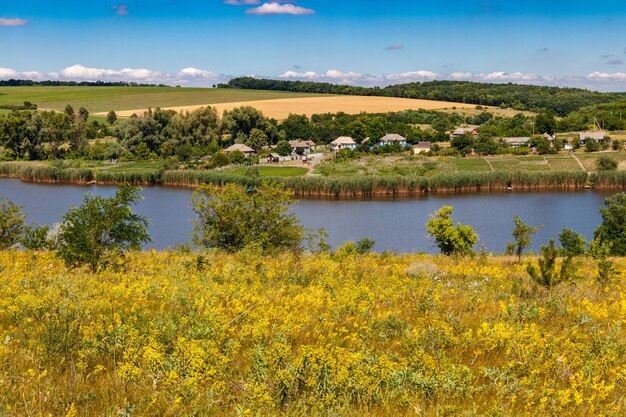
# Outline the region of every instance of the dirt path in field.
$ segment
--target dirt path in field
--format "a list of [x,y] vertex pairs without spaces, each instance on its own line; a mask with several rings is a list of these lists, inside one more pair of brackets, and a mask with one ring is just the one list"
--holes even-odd
[[489,158],[483,158],[487,163],[489,166],[491,170],[491,172],[495,172],[495,170],[490,161],[489,162]]
[[571,155],[577,162],[583,171],[589,174],[589,173],[585,168],[581,161],[578,159],[576,155],[572,153]]
[[[304,114],[309,116],[313,114],[332,113],[344,112],[350,114],[357,114],[363,112],[378,113],[391,112],[414,109],[441,110],[451,109],[474,108],[475,104],[469,104],[427,100],[385,97],[353,96],[331,96],[329,97],[307,97],[284,99],[263,100],[227,103],[210,104],[210,106],[216,108],[219,114],[226,110],[231,110],[236,107],[251,106],[257,108],[266,116],[281,120],[285,119],[290,114]],[[115,111],[119,117],[129,117],[135,114],[141,116],[147,109]],[[209,106],[193,105],[190,106],[162,107],[165,109],[177,111],[192,111],[200,107]],[[94,114],[104,116],[106,112]]]

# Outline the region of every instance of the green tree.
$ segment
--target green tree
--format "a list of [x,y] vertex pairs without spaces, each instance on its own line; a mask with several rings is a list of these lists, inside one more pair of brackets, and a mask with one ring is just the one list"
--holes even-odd
[[224,184],[221,188],[215,185],[209,185],[199,188],[192,196],[192,207],[198,218],[194,221],[194,241],[197,245],[208,248],[219,248],[233,253],[249,246],[259,247],[263,252],[300,248],[304,230],[295,216],[287,211],[293,202],[292,194],[281,185],[276,183],[264,183],[255,190],[247,190],[237,184]]
[[594,233],[594,238],[600,241],[611,245],[611,254],[618,256],[622,256],[626,255],[626,193],[621,193],[605,199],[605,203],[606,207],[600,208],[600,213],[603,220]]
[[540,230],[543,226],[541,225],[537,227],[531,226],[524,223],[520,216],[514,215],[513,218],[515,225],[512,235],[514,238],[514,242],[510,242],[509,245],[513,250],[513,253],[518,256],[518,261],[522,262],[521,261],[522,254],[525,248],[531,245],[532,241],[532,236]]
[[559,239],[561,246],[561,253],[567,256],[580,256],[585,253],[586,239],[581,235],[568,228],[564,228],[559,235]]
[[103,266],[113,263],[128,250],[139,250],[142,243],[151,241],[147,231],[148,219],[134,213],[132,207],[141,198],[138,194],[140,187],[123,186],[119,188],[114,196],[110,197],[95,196],[91,194],[86,194],[81,205],[73,208],[63,216],[60,233],[60,241],[57,255],[65,262],[68,267],[76,267],[80,265],[87,265],[94,271]]
[[375,245],[375,241],[370,238],[365,238],[358,240],[355,244],[356,249],[359,254],[366,254],[370,252],[374,247]]
[[69,116],[70,118],[74,119],[75,115],[75,112],[73,108],[69,103],[67,106],[66,104],[65,111],[64,109],[65,114]]
[[247,139],[246,144],[252,148],[257,151],[264,146],[267,145],[268,139],[267,135],[260,129],[255,128],[251,130],[251,131]]
[[546,112],[542,112],[537,114],[535,118],[535,131],[541,133],[547,133],[551,135],[555,133],[557,125],[556,119],[554,114]]
[[84,107],[80,107],[78,116],[81,122],[85,123],[88,120],[89,116],[89,111]]
[[24,248],[31,250],[37,250],[48,249],[51,245],[48,238],[48,235],[50,231],[50,227],[47,225],[27,225],[24,229],[20,242]]
[[6,249],[18,244],[25,227],[24,223],[25,217],[20,207],[9,200],[4,198],[0,198],[0,249]]
[[603,287],[607,286],[618,273],[614,266],[614,263],[609,258],[611,251],[611,244],[600,240],[601,239],[595,238],[590,244],[589,252],[591,256],[596,262],[598,272],[596,276],[596,281]]
[[558,252],[555,246],[554,239],[551,239],[548,245],[541,247],[542,256],[538,261],[538,268],[530,263],[527,266],[527,272],[535,282],[549,289],[562,282],[569,281],[573,274],[574,268],[571,256],[566,258],[565,257],[559,269],[557,264]]
[[599,171],[614,171],[617,169],[618,163],[616,159],[608,155],[603,155],[598,158],[596,162],[598,172]]
[[434,238],[439,248],[443,254],[448,255],[458,254],[463,255],[471,253],[473,248],[477,243],[479,239],[472,227],[467,225],[463,225],[459,223],[455,226],[451,218],[453,210],[451,206],[444,206],[432,215],[426,225],[427,230]]
[[117,115],[115,111],[109,111],[107,115],[107,122],[111,125],[115,124],[115,123],[117,120]]
[[600,150],[601,146],[600,142],[591,139],[587,139],[585,142],[585,147],[586,152],[595,152]]
[[282,156],[287,156],[291,154],[292,150],[292,148],[288,141],[279,141],[276,146],[273,150],[275,152]]

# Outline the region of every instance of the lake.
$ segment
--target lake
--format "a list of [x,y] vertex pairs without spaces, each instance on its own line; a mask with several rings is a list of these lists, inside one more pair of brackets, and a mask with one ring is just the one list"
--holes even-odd
[[[613,194],[593,191],[575,192],[533,192],[448,195],[434,195],[412,198],[356,200],[336,199],[302,199],[291,208],[305,226],[311,228],[324,227],[329,234],[329,243],[335,247],[345,241],[369,237],[376,241],[375,251],[389,250],[436,253],[437,249],[424,228],[430,215],[444,205],[454,206],[454,220],[474,227],[480,238],[479,248],[482,244],[488,251],[503,252],[510,237],[513,227],[512,215],[516,214],[532,225],[545,225],[534,239],[532,248],[536,250],[564,228],[569,228],[590,238],[601,219],[598,209],[604,204],[604,199]],[[194,214],[189,203],[192,190],[160,187],[147,187],[140,192],[144,198],[136,208],[137,212],[151,219],[150,232],[153,241],[147,248],[162,249],[190,241]],[[28,222],[53,225],[73,205],[79,205],[86,191],[105,196],[113,195],[117,187],[105,186],[48,185],[25,183],[16,179],[0,179],[0,197],[5,197],[24,207]]]

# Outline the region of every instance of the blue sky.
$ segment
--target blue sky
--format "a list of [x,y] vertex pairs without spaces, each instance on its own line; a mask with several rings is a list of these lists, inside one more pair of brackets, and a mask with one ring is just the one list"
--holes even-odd
[[316,80],[364,85],[384,85],[398,82],[449,79],[579,86],[602,90],[626,90],[626,3],[618,1],[510,0],[395,0],[377,1],[355,0],[201,0],[102,0],[82,1],[0,0],[0,78],[36,78],[125,80],[190,85],[210,85],[233,76],[246,75]]

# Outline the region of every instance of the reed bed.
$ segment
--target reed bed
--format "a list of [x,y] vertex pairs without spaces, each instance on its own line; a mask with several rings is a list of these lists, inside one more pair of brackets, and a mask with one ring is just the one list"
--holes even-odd
[[604,189],[614,189],[619,188],[621,189],[626,188],[626,171],[604,171],[602,172],[597,172],[593,173],[590,177],[590,183],[593,188]]
[[134,170],[132,171],[98,171],[95,176],[95,183],[107,185],[125,184],[142,185],[156,185],[162,183],[163,171],[159,170],[142,170],[140,171]]
[[311,176],[289,177],[265,177],[259,178],[209,170],[202,171],[182,170],[138,169],[122,170],[100,170],[96,168],[81,168],[79,164],[70,165],[21,162],[2,162],[0,166],[0,176],[17,178],[31,182],[68,183],[94,183],[112,185],[127,183],[141,185],[159,185],[179,187],[196,187],[203,184],[217,184],[233,183],[252,188],[264,181],[275,181],[283,184],[299,196],[337,196],[356,197],[406,195],[420,195],[431,193],[496,192],[510,190],[578,190],[589,186],[600,189],[626,189],[626,172],[603,172],[595,173],[590,176],[581,171],[555,171],[537,172],[511,171],[450,173],[431,176],[405,175],[336,177]]

